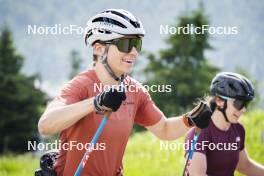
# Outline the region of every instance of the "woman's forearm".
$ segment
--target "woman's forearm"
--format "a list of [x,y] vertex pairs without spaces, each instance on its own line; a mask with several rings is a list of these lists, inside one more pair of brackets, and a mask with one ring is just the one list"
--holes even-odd
[[164,131],[164,139],[167,140],[173,140],[177,139],[185,134],[190,128],[185,126],[182,119],[183,117],[181,116],[179,117],[174,117],[166,119],[166,121]]
[[84,100],[73,104],[53,107],[47,109],[41,117],[38,124],[38,127],[40,134],[46,135],[50,135],[56,133],[57,133],[73,125],[74,124],[89,113],[94,111],[93,98],[89,98],[91,99]]

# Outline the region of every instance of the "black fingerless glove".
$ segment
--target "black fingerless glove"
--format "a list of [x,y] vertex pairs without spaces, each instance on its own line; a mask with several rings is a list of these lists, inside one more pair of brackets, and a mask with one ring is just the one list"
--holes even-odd
[[[122,103],[126,98],[125,89],[121,89],[119,90],[112,88],[111,88],[106,91],[104,91],[96,96],[94,100],[94,105],[96,109],[97,112],[102,112],[106,111],[110,109],[115,112],[116,111],[118,110]],[[107,108],[109,109],[106,109]]]
[[184,117],[187,122],[187,124],[185,123],[187,126],[192,127],[190,126],[195,126],[201,129],[207,128],[209,124],[212,114],[211,108],[204,102],[200,102],[193,110],[186,114],[185,115]]

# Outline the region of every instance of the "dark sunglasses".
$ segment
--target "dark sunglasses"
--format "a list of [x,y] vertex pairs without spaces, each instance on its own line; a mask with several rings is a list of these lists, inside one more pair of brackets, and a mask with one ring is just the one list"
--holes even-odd
[[239,110],[243,109],[243,107],[247,108],[250,102],[250,101],[241,100],[235,99],[234,104],[235,108]]
[[142,43],[142,39],[140,38],[122,38],[118,39],[115,39],[104,43],[107,44],[112,44],[116,46],[117,46],[117,47],[120,52],[124,52],[127,53],[131,52],[131,51],[134,46],[138,53],[139,52],[141,51]]
[[218,96],[221,98],[225,100],[233,100],[234,104],[234,107],[238,110],[240,110],[244,108],[244,107],[247,108],[250,102],[250,101],[235,99],[223,96]]

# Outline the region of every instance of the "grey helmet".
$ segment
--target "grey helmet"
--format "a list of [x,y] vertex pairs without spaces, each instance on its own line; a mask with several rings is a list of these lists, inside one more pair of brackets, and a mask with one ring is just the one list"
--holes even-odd
[[213,96],[214,95],[220,95],[232,98],[249,101],[253,99],[254,97],[254,88],[251,82],[245,77],[239,74],[230,72],[221,72],[214,77],[211,83],[210,89]]

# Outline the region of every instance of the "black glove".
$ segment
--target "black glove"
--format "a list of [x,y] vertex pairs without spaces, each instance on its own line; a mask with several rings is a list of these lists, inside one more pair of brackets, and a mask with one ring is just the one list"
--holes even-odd
[[102,112],[111,110],[115,112],[115,110],[116,112],[121,105],[123,100],[124,101],[126,98],[125,90],[124,88],[120,88],[120,90],[114,89],[115,88],[111,88],[106,91],[104,91],[96,96],[94,100],[94,105],[96,109],[97,112]]
[[212,114],[211,108],[204,102],[200,102],[195,108],[186,114],[185,114],[184,118],[186,118],[188,123],[188,126],[195,126],[201,129],[207,128],[209,124]]
[[35,176],[57,176],[57,174],[53,168],[54,165],[58,158],[59,152],[56,150],[49,150],[51,151],[47,151],[43,156],[42,154],[40,161],[40,166],[42,168],[35,171]]

